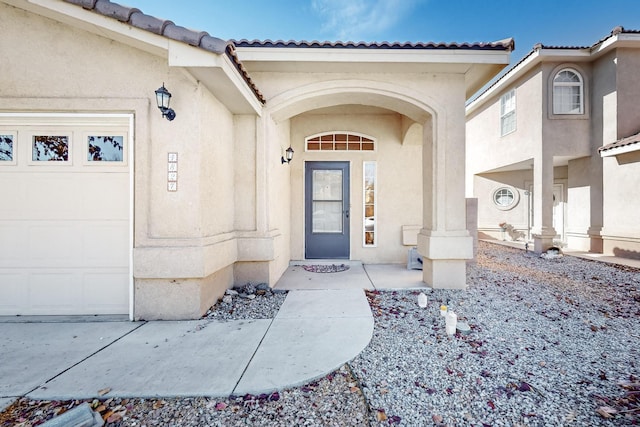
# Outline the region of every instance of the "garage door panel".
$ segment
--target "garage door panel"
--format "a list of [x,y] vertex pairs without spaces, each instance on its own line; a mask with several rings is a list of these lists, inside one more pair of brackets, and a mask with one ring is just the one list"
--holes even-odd
[[19,221],[0,221],[0,268],[5,267],[14,267],[24,263],[27,258],[28,252],[28,246],[25,237],[27,234],[27,223]]
[[129,186],[128,175],[120,173],[113,173],[111,174],[85,174],[82,181],[80,191],[83,195],[81,202],[80,215],[85,219],[128,220],[129,204],[129,194],[128,190]]
[[28,243],[29,261],[28,266],[33,267],[73,267],[79,264],[78,260],[81,259],[82,249],[82,242],[79,231],[79,225],[70,221],[50,222],[40,222],[28,225]]
[[80,176],[75,177],[71,174],[63,173],[63,176],[59,176],[55,173],[49,173],[47,174],[40,174],[30,177],[28,195],[26,203],[26,207],[28,214],[27,219],[59,219],[66,220],[79,218],[78,214],[81,202],[79,198],[78,185],[74,183],[74,179],[80,179]]
[[128,309],[128,269],[122,269],[119,271],[110,270],[106,271],[95,270],[97,271],[85,274],[83,281],[84,296],[85,298],[84,305],[88,311],[99,314],[126,313]]
[[108,267],[120,267],[127,266],[129,262],[127,249],[129,244],[129,235],[128,224],[125,222],[114,221],[107,224],[103,222],[85,222],[83,225],[82,248],[83,263],[85,266]]
[[13,219],[19,219],[23,217],[25,210],[27,197],[26,193],[24,180],[20,174],[12,173],[6,173],[4,174],[0,174],[0,178],[2,181],[2,185],[0,185],[0,199],[3,203],[0,203],[0,218]]
[[44,269],[37,272],[33,272],[29,274],[29,279],[28,290],[29,294],[28,299],[29,310],[31,314],[69,314],[75,312],[74,308],[81,306],[82,298],[80,283],[81,274],[76,271],[66,270],[50,270]]
[[28,276],[27,272],[9,271],[4,271],[0,270],[0,315],[14,315],[20,312],[24,303],[28,298]]

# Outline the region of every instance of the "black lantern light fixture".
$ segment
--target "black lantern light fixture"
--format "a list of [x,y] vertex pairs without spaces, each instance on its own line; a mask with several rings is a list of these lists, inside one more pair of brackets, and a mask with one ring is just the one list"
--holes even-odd
[[155,91],[157,104],[158,107],[162,113],[162,117],[166,118],[167,120],[172,121],[176,117],[176,113],[173,109],[169,108],[170,100],[172,95],[165,87],[163,82],[163,86]]
[[290,163],[290,162],[292,159],[294,152],[294,151],[290,145],[285,151],[285,155],[281,157],[281,162],[282,164],[286,163]]

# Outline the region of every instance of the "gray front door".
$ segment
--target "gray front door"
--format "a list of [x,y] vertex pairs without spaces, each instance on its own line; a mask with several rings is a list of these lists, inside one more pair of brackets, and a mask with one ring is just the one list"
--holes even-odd
[[349,210],[350,206],[349,191],[349,162],[305,162],[305,259],[349,259],[350,255]]

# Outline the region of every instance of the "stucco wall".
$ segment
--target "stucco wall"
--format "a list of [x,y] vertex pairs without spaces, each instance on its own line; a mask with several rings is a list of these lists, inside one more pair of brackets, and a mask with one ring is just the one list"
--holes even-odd
[[[478,230],[483,233],[496,237],[500,230],[499,224],[505,222],[511,225],[517,229],[527,231],[529,225],[528,220],[528,186],[532,179],[532,170],[525,170],[523,171],[516,171],[478,175],[475,178],[474,186],[478,200]],[[516,197],[518,201],[508,209],[500,209],[493,201],[493,196],[495,191],[502,187],[506,187],[517,192]]]
[[[533,181],[533,170],[519,170],[475,175],[474,180],[474,188],[478,197],[478,230],[482,237],[489,238],[512,240],[508,233],[503,234],[499,224],[506,223],[526,234],[519,240],[524,242],[528,237],[528,229],[533,226],[529,217],[532,200],[529,194]],[[516,192],[516,202],[511,206],[505,209],[499,207],[494,203],[493,198],[495,191],[504,187]],[[563,184],[562,200],[566,203],[569,197],[567,187],[569,173],[567,167],[563,166],[554,168],[554,184]],[[565,211],[565,218],[564,223],[565,231],[570,220]]]
[[[592,154],[591,146],[590,127],[591,108],[590,104],[591,90],[591,78],[590,71],[592,67],[588,64],[578,64],[570,62],[545,62],[542,66],[542,92],[544,96],[542,104],[543,108],[542,139],[545,151],[554,156],[569,156],[573,157],[588,156]],[[553,115],[553,79],[558,72],[566,67],[576,70],[581,74],[583,82],[584,114],[574,115]]]
[[604,226],[602,231],[603,237],[604,253],[631,258],[640,259],[640,230],[638,210],[638,200],[640,200],[640,186],[638,186],[638,177],[640,177],[640,152],[636,151],[613,157],[607,157],[603,159],[604,167]]
[[[130,112],[134,114],[135,206],[134,273],[138,295],[135,302],[138,310],[149,318],[169,301],[173,304],[174,318],[189,317],[213,302],[233,280],[231,265],[238,259],[234,232],[236,213],[234,207],[236,195],[234,119],[231,113],[205,88],[182,69],[167,67],[167,59],[35,14],[0,4],[0,50],[8,60],[0,61],[0,72],[3,82],[0,86],[0,107],[4,110],[67,112]],[[156,108],[154,91],[164,83],[172,95],[171,106],[177,113],[176,119],[169,123]],[[178,192],[167,192],[167,155],[170,151],[178,153]],[[188,298],[175,299],[175,277],[199,289]],[[154,298],[145,298],[145,285],[152,286]],[[251,216],[247,216],[243,226],[251,228]]]
[[616,50],[617,56],[617,77],[618,87],[625,89],[618,92],[618,107],[617,138],[623,138],[632,135],[640,131],[640,104],[638,100],[640,97],[640,74],[638,71],[640,68],[640,49],[622,48]]
[[[442,74],[432,73],[412,74],[370,73],[365,67],[358,72],[312,73],[279,73],[250,70],[253,78],[266,96],[268,110],[278,125],[284,120],[291,119],[291,142],[296,153],[291,170],[291,259],[300,259],[304,257],[303,238],[303,205],[302,194],[304,150],[302,146],[305,137],[318,132],[351,130],[376,137],[392,132],[397,133],[391,138],[380,139],[402,141],[402,116],[425,124],[433,116],[433,133],[426,140],[431,150],[434,134],[439,144],[438,159],[432,159],[444,165],[440,181],[423,180],[421,152],[415,150],[408,154],[410,144],[383,144],[381,151],[391,146],[402,147],[402,151],[378,152],[378,180],[392,178],[387,182],[381,181],[379,201],[385,191],[382,186],[392,182],[396,189],[410,182],[416,190],[403,190],[402,194],[421,195],[419,188],[428,182],[429,204],[439,197],[439,209],[421,217],[420,201],[416,198],[411,201],[416,207],[407,218],[401,214],[393,225],[384,223],[395,213],[384,214],[388,206],[394,206],[393,196],[389,195],[389,203],[377,208],[380,214],[379,229],[380,244],[375,248],[362,248],[362,224],[351,223],[351,258],[372,262],[405,262],[406,250],[401,243],[401,225],[421,225],[445,233],[453,229],[462,236],[466,231],[464,189],[464,175],[459,172],[464,169],[464,128],[460,125],[464,119],[464,76],[460,74]],[[351,104],[387,109],[396,113],[394,123],[384,125],[365,115],[344,113],[318,121],[312,130],[306,113],[323,107],[344,108]],[[356,202],[355,196],[362,197],[360,185],[353,187],[357,182],[361,183],[363,154],[324,153],[313,160],[351,160],[352,198],[351,218],[361,218],[362,202]],[[307,131],[297,130],[295,121],[306,119]],[[415,175],[402,176],[399,172],[414,169],[406,166],[416,164]],[[397,210],[404,214],[407,203],[400,199]],[[419,134],[416,146],[420,150],[424,136]],[[446,193],[454,197],[441,197]]]
[[[603,227],[602,232],[604,253],[626,257],[640,259],[640,226],[638,222],[638,205],[640,198],[640,189],[637,184],[640,176],[640,153],[636,151],[616,156],[602,158],[603,178]],[[640,50],[636,49],[621,48],[616,50],[615,63],[612,58],[603,65],[615,73],[616,92],[614,105],[609,107],[615,111],[616,121],[606,123],[612,129],[604,134],[609,138],[614,134],[616,139],[605,139],[603,145],[631,135],[640,131],[640,107],[637,100],[640,95],[640,77],[637,71],[640,66]]]
[[[350,222],[351,258],[369,263],[395,263],[406,262],[408,247],[402,245],[401,226],[406,225],[422,225],[422,146],[421,135],[414,135],[407,140],[402,140],[400,115],[393,113],[348,115],[348,107],[344,107],[345,114],[304,114],[291,119],[291,136],[292,146],[296,152],[295,161],[291,165],[292,176],[291,183],[291,243],[293,259],[304,259],[304,161],[350,161],[350,182],[351,204]],[[375,138],[377,142],[377,150],[373,152],[305,152],[304,143],[306,137],[319,133],[347,131],[359,133]],[[376,228],[378,239],[377,247],[363,247],[363,161],[377,161],[377,203]]]
[[[536,119],[542,116],[542,95],[543,78],[539,69],[533,69],[525,76],[492,98],[478,110],[466,118],[466,163],[467,183],[472,184],[472,175],[531,159],[540,151],[536,148],[540,145],[542,130],[542,121]],[[500,96],[515,88],[516,98],[516,130],[501,137],[500,104]],[[472,196],[473,192],[467,190],[467,195]]]

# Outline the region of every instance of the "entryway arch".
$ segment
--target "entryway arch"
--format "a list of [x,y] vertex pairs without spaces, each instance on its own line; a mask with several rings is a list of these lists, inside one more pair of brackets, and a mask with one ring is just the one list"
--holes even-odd
[[382,107],[401,114],[418,123],[423,123],[435,117],[440,117],[440,120],[444,119],[444,111],[436,100],[428,95],[406,87],[383,82],[367,80],[330,80],[301,86],[288,90],[269,99],[266,111],[276,123],[311,110],[328,107],[353,104]]

